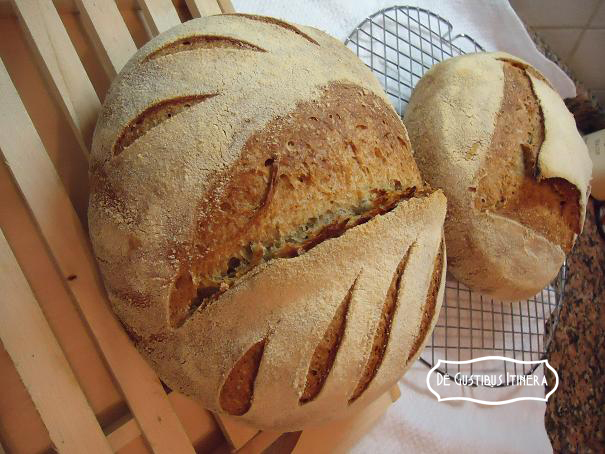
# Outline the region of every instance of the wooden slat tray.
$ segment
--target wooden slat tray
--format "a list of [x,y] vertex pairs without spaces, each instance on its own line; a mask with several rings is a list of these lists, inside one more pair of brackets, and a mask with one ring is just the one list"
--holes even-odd
[[343,452],[357,440],[399,395],[396,387],[353,417],[317,428],[286,434],[255,430],[231,418],[218,417],[177,392],[168,391],[132,345],[108,306],[87,236],[86,207],[88,196],[87,166],[92,134],[101,103],[110,83],[137,48],[156,35],[185,20],[206,15],[235,12],[229,0],[42,0],[0,0],[0,155],[0,286],[2,293],[0,309],[0,453],[74,452],[167,453],[208,452],[277,453]]

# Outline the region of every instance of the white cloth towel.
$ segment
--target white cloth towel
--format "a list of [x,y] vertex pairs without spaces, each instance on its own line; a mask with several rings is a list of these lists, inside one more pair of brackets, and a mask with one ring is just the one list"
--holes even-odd
[[553,86],[563,98],[574,97],[576,93],[575,85],[563,71],[539,52],[515,12],[506,0],[406,0],[400,1],[388,0],[231,0],[237,12],[267,15],[318,28],[343,41],[365,18],[386,7],[397,5],[417,6],[430,10],[451,22],[453,26],[453,35],[464,33],[474,38],[487,51],[505,51],[526,60],[544,73]]
[[[514,453],[551,453],[552,449],[544,425],[545,403],[540,401],[521,401],[499,406],[488,406],[466,401],[455,401],[439,402],[426,386],[426,378],[429,368],[417,361],[400,381],[401,396],[387,411],[378,422],[357,444],[351,451],[355,454],[374,453],[436,454],[473,453],[507,454]],[[544,397],[543,387],[511,387],[499,389],[475,388],[462,388],[462,394],[457,393],[458,389],[452,389],[453,393],[467,397],[492,401],[524,397]],[[539,369],[534,372],[541,379],[543,370]]]

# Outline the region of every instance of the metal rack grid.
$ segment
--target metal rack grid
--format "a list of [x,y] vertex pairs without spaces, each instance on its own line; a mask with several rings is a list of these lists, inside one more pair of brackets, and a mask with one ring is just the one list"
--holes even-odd
[[[439,360],[465,360],[484,356],[495,355],[529,361],[543,360],[555,324],[558,320],[558,310],[563,292],[567,269],[563,266],[555,280],[533,298],[524,301],[508,302],[498,301],[472,291],[448,275],[443,304],[437,324],[420,360],[431,368]],[[403,116],[413,89],[424,73],[434,64],[451,57],[485,50],[474,39],[464,34],[453,35],[453,26],[449,21],[428,10],[415,7],[395,6],[381,10],[369,17],[353,30],[345,42],[375,73],[399,114]],[[444,364],[439,373],[468,375],[494,373],[490,368],[490,362],[459,365]],[[500,372],[518,375],[526,375],[532,373],[538,365],[505,364]],[[505,382],[504,386],[515,382]]]

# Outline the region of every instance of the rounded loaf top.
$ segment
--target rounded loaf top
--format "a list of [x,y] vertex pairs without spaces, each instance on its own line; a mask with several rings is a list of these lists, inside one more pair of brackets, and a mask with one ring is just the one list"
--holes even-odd
[[445,228],[450,260],[449,265],[454,276],[473,289],[504,299],[530,298],[553,279],[583,226],[591,172],[591,162],[585,145],[576,128],[574,119],[561,99],[541,74],[526,62],[505,53],[481,53],[456,57],[437,64],[423,76],[412,95],[404,120],[410,134],[416,160],[423,176],[432,187],[442,188],[448,199],[448,217]]
[[138,51],[111,85],[94,134],[90,168],[91,190],[89,209],[90,235],[112,306],[135,343],[168,385],[200,400],[209,409],[241,417],[257,427],[292,430],[341,415],[386,391],[415,359],[433,325],[442,298],[445,255],[441,232],[445,215],[445,197],[424,184],[413,158],[406,130],[371,72],[340,42],[317,30],[258,15],[218,15],[190,21],[155,38]]

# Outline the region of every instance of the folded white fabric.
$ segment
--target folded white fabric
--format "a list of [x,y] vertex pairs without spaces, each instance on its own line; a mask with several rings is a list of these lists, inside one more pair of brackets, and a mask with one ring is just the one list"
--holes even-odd
[[296,1],[278,0],[231,0],[237,12],[268,15],[295,22],[316,27],[344,41],[355,28],[367,17],[384,8],[396,5],[418,6],[430,10],[451,22],[453,26],[453,34],[464,33],[474,38],[487,51],[506,51],[527,61],[542,71],[563,98],[575,97],[575,85],[563,71],[539,52],[515,12],[506,0],[409,0],[398,2],[391,0],[301,0]]
[[[499,406],[489,406],[466,401],[455,401],[439,402],[426,386],[427,367],[417,361],[400,382],[401,396],[387,411],[378,422],[357,444],[350,452],[357,454],[376,452],[385,453],[444,454],[474,452],[496,454],[529,452],[534,453],[551,453],[552,449],[544,425],[545,403],[538,401],[521,401]],[[490,401],[505,400],[522,397],[544,397],[543,387],[515,387],[500,389],[463,387],[461,396]],[[542,372],[539,368],[534,374],[542,379]]]

